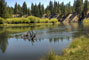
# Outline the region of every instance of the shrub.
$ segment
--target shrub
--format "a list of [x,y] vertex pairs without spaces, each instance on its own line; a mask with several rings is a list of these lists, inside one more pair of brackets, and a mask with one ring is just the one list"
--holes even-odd
[[53,24],[58,22],[58,19],[54,18],[53,18],[49,20],[49,23],[53,23]]
[[40,18],[32,16],[29,16],[28,18],[30,21],[30,23],[39,23],[40,22]]
[[5,21],[10,24],[14,24],[25,23],[30,23],[30,20],[27,18],[10,18]]
[[44,18],[40,19],[40,22],[43,23],[48,23],[49,21],[49,19],[47,18]]
[[4,23],[4,19],[0,17],[0,24],[3,24]]
[[83,23],[89,23],[89,19],[84,19]]

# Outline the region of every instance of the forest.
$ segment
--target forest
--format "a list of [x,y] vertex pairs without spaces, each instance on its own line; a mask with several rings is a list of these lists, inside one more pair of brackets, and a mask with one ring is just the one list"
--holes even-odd
[[48,6],[46,7],[45,8],[43,3],[42,5],[39,1],[39,4],[33,4],[32,2],[31,7],[30,5],[28,9],[27,5],[25,1],[21,7],[20,4],[16,3],[15,3],[14,7],[9,7],[5,1],[6,0],[0,0],[0,17],[5,18],[13,17],[11,16],[14,14],[20,14],[20,17],[24,15],[32,16],[30,15],[34,16],[39,17],[41,17],[45,14],[49,16],[49,15],[53,15],[58,14],[59,16],[59,18],[66,16],[68,13],[75,13],[81,16],[85,17],[86,16],[89,9],[89,4],[88,0],[85,0],[83,3],[83,0],[74,0],[74,3],[72,7],[70,2],[65,5],[64,2],[60,3],[57,1],[52,2],[54,1],[50,1]]

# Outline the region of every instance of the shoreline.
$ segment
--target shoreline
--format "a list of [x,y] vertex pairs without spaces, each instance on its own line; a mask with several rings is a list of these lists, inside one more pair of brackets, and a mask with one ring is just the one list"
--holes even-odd
[[60,25],[60,23],[54,23],[56,24],[48,23],[32,23],[28,24],[0,24],[0,27],[22,27],[31,26],[35,26],[48,25]]

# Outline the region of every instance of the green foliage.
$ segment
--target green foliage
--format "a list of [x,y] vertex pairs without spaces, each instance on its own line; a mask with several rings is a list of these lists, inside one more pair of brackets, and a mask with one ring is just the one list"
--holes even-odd
[[30,23],[39,23],[40,19],[40,18],[32,16],[28,16],[30,17],[26,17],[32,22]]
[[53,24],[58,22],[59,21],[55,18],[53,18],[49,20],[50,23],[54,23]]
[[[3,18],[0,18],[0,24],[2,24],[2,23],[7,23],[7,24],[25,24],[26,23],[26,24],[30,24],[30,23],[58,23],[58,20],[56,18],[50,19],[50,20],[48,18],[39,18],[40,17],[30,16],[26,18],[8,18],[4,21],[4,19]],[[4,22],[3,21],[4,21]]]
[[3,24],[4,23],[4,19],[0,17],[0,24]]
[[49,23],[49,19],[47,18],[42,18],[41,20],[40,18],[40,23]]
[[50,19],[46,18],[40,18],[32,16],[29,16],[28,18],[31,22],[32,23],[53,23],[53,24],[58,22],[59,21],[55,18]]
[[26,23],[30,23],[30,20],[26,18],[8,18],[6,21],[6,23],[11,24],[21,24]]

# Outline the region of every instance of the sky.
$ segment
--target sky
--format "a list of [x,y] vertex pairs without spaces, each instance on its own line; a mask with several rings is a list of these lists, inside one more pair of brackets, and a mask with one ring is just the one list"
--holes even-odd
[[[34,3],[38,4],[40,1],[43,5],[44,4],[45,7],[48,5],[50,0],[5,0],[7,3],[7,5],[14,7],[14,6],[16,2],[22,6],[23,2],[25,1],[26,2],[28,7],[32,6],[31,5],[31,3],[32,3],[36,4]],[[64,4],[68,4],[66,3],[71,2],[71,5],[73,5],[74,0],[55,0],[57,1],[61,2],[59,3],[64,2]],[[52,0],[50,1],[55,1],[53,0]]]

